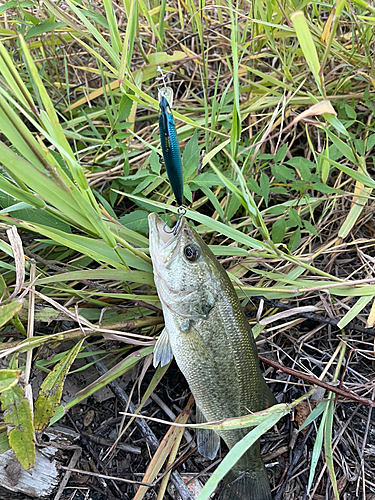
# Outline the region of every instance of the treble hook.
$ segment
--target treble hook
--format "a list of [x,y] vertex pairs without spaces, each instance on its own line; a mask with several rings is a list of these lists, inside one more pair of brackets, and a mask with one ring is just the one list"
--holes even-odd
[[179,215],[178,219],[175,225],[175,226],[170,229],[168,228],[167,223],[164,224],[163,229],[167,234],[172,234],[177,235],[181,221],[182,217],[186,214],[187,211],[185,207],[184,206],[180,206],[177,210],[177,212]]

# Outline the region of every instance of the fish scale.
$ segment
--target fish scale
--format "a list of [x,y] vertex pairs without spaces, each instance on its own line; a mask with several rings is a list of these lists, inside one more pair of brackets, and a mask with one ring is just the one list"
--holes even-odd
[[[173,355],[181,371],[187,380],[196,401],[199,414],[207,421],[217,421],[225,418],[236,417],[262,410],[276,402],[260,371],[256,346],[250,327],[228,275],[207,246],[192,227],[182,218],[175,233],[164,233],[164,223],[157,214],[149,214],[150,236],[150,250],[154,271],[155,282],[163,309],[165,321],[165,328],[155,347],[154,354],[154,364],[167,364]],[[219,495],[221,500],[272,500],[268,478],[260,453],[260,447],[258,441],[245,453],[228,474]],[[230,449],[247,434],[250,429],[235,429],[215,432],[209,431],[198,435],[198,449],[206,456],[213,458],[217,452],[220,435]]]

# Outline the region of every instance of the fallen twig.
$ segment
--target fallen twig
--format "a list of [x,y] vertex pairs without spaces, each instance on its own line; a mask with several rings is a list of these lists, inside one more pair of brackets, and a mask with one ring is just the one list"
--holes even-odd
[[370,407],[375,407],[375,401],[371,400],[372,399],[362,397],[334,386],[319,379],[318,378],[290,368],[283,366],[276,362],[264,357],[259,355],[259,359],[263,362],[271,366],[279,371],[303,380],[313,385],[317,385],[326,389],[334,393],[351,400]]

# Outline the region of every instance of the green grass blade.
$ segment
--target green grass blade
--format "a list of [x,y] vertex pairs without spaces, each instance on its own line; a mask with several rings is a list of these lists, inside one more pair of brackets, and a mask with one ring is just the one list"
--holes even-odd
[[15,67],[13,62],[3,44],[0,41],[0,70],[3,75],[6,82],[8,86],[12,91],[19,101],[27,108],[34,109],[34,102],[30,94]]
[[40,278],[34,283],[37,285],[45,285],[53,283],[71,281],[92,279],[99,280],[101,279],[140,283],[150,285],[154,285],[153,274],[151,273],[136,271],[131,271],[119,269],[96,269],[95,271],[91,270],[73,271],[60,274],[56,274],[52,276],[44,278]]
[[69,7],[77,16],[82,22],[85,26],[90,34],[95,38],[98,43],[110,58],[117,70],[119,68],[120,64],[119,52],[120,52],[122,47],[117,51],[113,48],[111,46],[102,35],[98,30],[88,19],[85,15],[83,8],[77,8],[71,0],[66,0]]
[[[218,221],[214,220],[210,217],[199,213],[189,209],[186,212],[186,217],[202,224],[211,229],[251,248],[259,250],[265,250],[265,246],[260,242],[249,236],[241,232]],[[178,214],[178,208],[165,204],[151,200],[147,200],[144,198],[126,193],[129,198],[141,201],[150,205],[152,211],[152,207],[163,208],[176,214]],[[125,193],[118,192],[121,194],[125,194]]]
[[223,460],[215,470],[207,482],[199,495],[197,500],[208,500],[217,487],[219,483],[223,478],[241,457],[259,438],[281,419],[284,413],[271,413],[267,419],[252,430],[240,441],[236,443]]
[[325,442],[325,454],[326,462],[332,484],[335,497],[336,500],[339,500],[339,494],[338,490],[336,477],[334,469],[333,453],[332,444],[333,418],[335,406],[335,403],[333,399],[331,399],[328,406],[327,411],[327,415],[325,427],[324,444]]
[[302,11],[297,11],[290,16],[292,22],[299,42],[305,58],[314,77],[318,88],[322,96],[325,97],[322,89],[323,85],[323,80],[320,74],[320,65],[318,55],[316,49],[308,24]]
[[120,54],[122,50],[122,43],[118,27],[117,21],[113,7],[113,3],[109,0],[103,0],[103,3],[106,14],[106,17],[109,25],[110,35],[113,50]]
[[313,481],[315,474],[316,468],[322,449],[323,442],[324,430],[327,414],[327,410],[328,406],[326,408],[323,414],[315,441],[313,449],[310,467],[310,471],[308,483],[307,488],[307,495],[309,494]]
[[344,317],[341,319],[337,325],[338,328],[345,328],[345,326],[351,322],[366,306],[373,298],[370,294],[369,296],[364,296],[358,299],[358,300],[354,306],[351,306],[350,310],[346,313]]

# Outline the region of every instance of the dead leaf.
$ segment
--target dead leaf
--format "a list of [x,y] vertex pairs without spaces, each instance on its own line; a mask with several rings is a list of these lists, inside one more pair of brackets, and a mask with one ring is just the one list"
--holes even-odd
[[331,11],[329,16],[326,22],[325,23],[324,28],[321,35],[321,41],[326,45],[327,45],[330,35],[331,30],[332,22],[335,12],[335,6],[334,6]]
[[[312,410],[314,410],[318,403],[318,402],[312,400],[311,402],[310,400],[310,406],[307,401],[303,401],[295,407],[295,420],[297,424],[298,428],[300,428],[310,414]],[[308,430],[308,426],[306,427],[300,431],[302,434],[306,434],[307,430]]]
[[93,421],[93,420],[95,416],[95,411],[92,409],[87,411],[84,417],[83,425],[86,427],[89,427]]
[[337,116],[336,112],[328,100],[324,100],[317,103],[313,105],[309,108],[301,113],[296,117],[293,120],[288,126],[287,128],[291,127],[300,121],[306,118],[313,116],[320,116],[326,114]]
[[7,302],[9,301],[17,295],[21,289],[24,283],[25,277],[25,259],[23,249],[22,241],[18,233],[16,226],[11,226],[11,228],[7,230],[7,235],[12,248],[16,269],[16,283],[15,288],[13,292],[7,300]]
[[299,313],[314,312],[320,310],[318,307],[314,306],[302,306],[304,307],[299,307],[293,308],[280,312],[268,317],[264,318],[260,321],[259,322],[260,325],[266,325],[276,321],[280,319],[286,318],[291,316],[301,314]]

